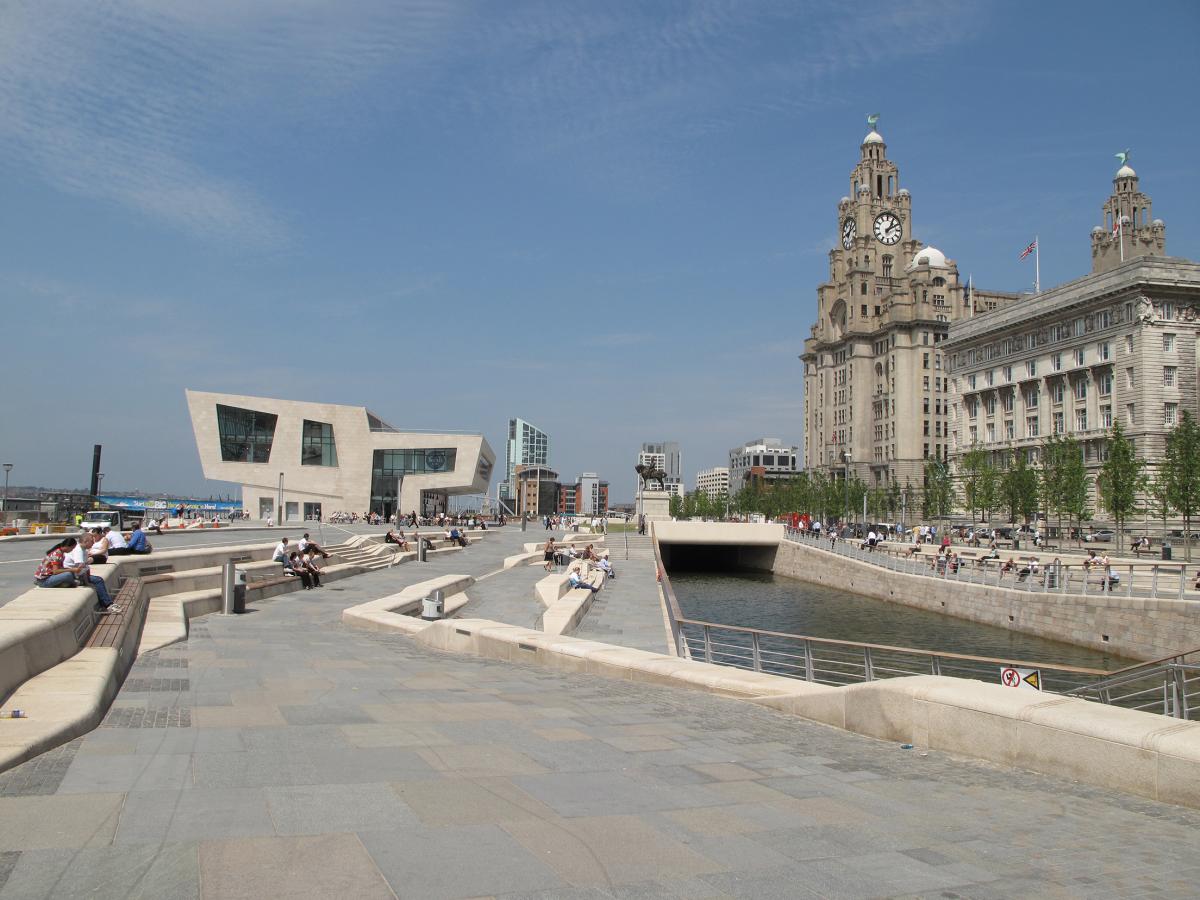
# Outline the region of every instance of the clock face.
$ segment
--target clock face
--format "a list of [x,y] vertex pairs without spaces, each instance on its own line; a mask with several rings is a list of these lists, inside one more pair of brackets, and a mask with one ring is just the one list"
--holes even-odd
[[877,216],[874,222],[873,232],[878,241],[886,245],[894,245],[899,241],[902,235],[902,227],[899,218],[891,212],[884,212]]
[[848,218],[843,222],[841,233],[842,237],[841,240],[843,248],[849,250],[851,247],[856,236],[856,221],[852,218]]

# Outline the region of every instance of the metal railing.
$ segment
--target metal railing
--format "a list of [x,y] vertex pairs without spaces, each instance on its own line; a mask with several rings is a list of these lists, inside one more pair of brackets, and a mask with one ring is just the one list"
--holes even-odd
[[1200,719],[1200,649],[1115,670],[1111,670],[866,643],[776,632],[686,618],[682,613],[661,556],[656,535],[652,540],[660,585],[664,595],[672,642],[678,657],[837,686],[912,675],[938,675],[998,683],[1003,668],[1027,668],[1040,670],[1042,690],[1179,718]]
[[874,548],[864,548],[860,540],[824,537],[789,528],[786,532],[786,539],[895,572],[1029,593],[1051,593],[1087,596],[1102,594],[1149,599],[1196,600],[1186,595],[1189,586],[1185,564],[1133,563],[1111,565],[1107,568],[1043,560],[1047,553],[1033,554],[1009,553],[1015,564],[1010,568],[1001,557],[964,556],[956,554],[956,561],[949,561],[944,554],[922,552],[923,545],[883,543]]

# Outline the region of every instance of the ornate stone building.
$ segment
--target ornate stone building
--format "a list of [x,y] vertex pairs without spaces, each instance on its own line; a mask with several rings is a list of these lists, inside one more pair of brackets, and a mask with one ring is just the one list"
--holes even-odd
[[861,143],[861,159],[851,173],[851,192],[837,204],[839,246],[830,251],[830,279],[818,287],[818,318],[804,347],[805,418],[804,469],[825,470],[839,478],[849,471],[872,485],[921,484],[927,459],[947,459],[950,449],[950,378],[943,344],[952,323],[1009,302],[1017,295],[973,290],[961,282],[956,264],[936,248],[925,246],[913,236],[911,194],[900,186],[899,168],[888,158],[883,137],[873,127]]
[[977,446],[989,451],[1001,465],[1014,451],[1025,451],[1037,463],[1040,446],[1051,434],[1066,434],[1080,441],[1088,467],[1093,475],[1106,457],[1106,438],[1113,422],[1119,419],[1142,457],[1152,463],[1162,458],[1166,436],[1184,410],[1200,418],[1197,406],[1197,347],[1200,340],[1200,264],[1165,256],[1165,224],[1150,217],[1151,199],[1139,191],[1137,173],[1124,161],[1113,180],[1113,192],[1103,206],[1104,224],[1091,231],[1092,274],[955,326],[941,347],[948,360],[953,397],[949,424],[951,457],[956,468],[964,453]]

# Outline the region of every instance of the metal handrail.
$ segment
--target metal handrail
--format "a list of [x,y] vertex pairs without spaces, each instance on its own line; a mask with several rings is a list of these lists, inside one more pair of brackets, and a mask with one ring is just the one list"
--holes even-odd
[[[1186,563],[1164,566],[1158,564],[1128,563],[1109,567],[1108,571],[1071,563],[1039,563],[1038,572],[1017,572],[1014,579],[1006,582],[997,558],[959,557],[959,566],[938,565],[939,556],[917,552],[909,553],[881,545],[872,550],[859,549],[849,540],[813,536],[796,529],[787,528],[786,539],[884,568],[914,575],[981,584],[1029,593],[1070,593],[1085,596],[1094,593],[1108,593],[1155,599],[1196,600],[1187,596]],[[1028,562],[1034,554],[1014,557]],[[1150,572],[1137,572],[1149,564]]]

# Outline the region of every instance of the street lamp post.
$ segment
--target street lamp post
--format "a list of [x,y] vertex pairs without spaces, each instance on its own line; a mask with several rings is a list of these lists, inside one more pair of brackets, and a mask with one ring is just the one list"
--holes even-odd
[[97,473],[97,498],[102,491],[102,481],[104,477],[104,473]]
[[844,507],[846,511],[847,518],[849,518],[849,501],[848,497],[849,493],[849,472],[851,460],[851,451],[848,449],[843,451],[843,456],[845,465],[844,474]]
[[3,466],[5,477],[3,499],[2,507],[0,507],[0,511],[7,512],[7,506],[9,479],[9,474],[15,465],[11,463],[4,463]]
[[284,492],[284,473],[280,471],[279,475],[278,498],[278,515],[277,519],[280,525],[283,525],[285,521],[284,514],[284,502],[283,498]]

